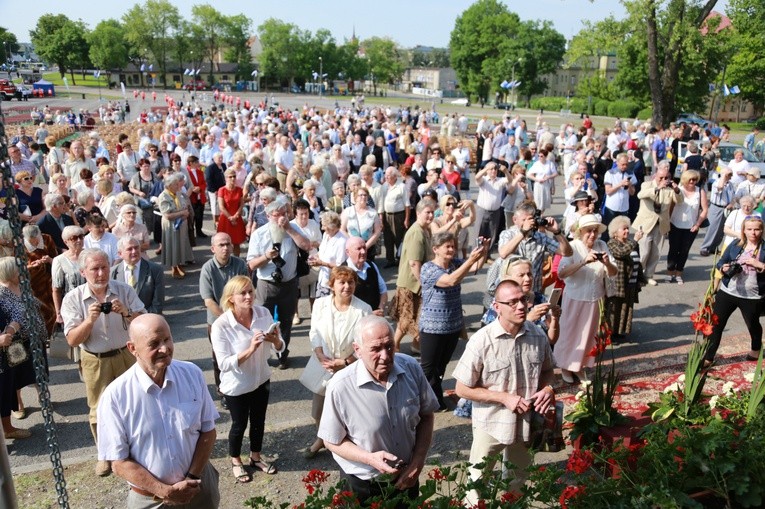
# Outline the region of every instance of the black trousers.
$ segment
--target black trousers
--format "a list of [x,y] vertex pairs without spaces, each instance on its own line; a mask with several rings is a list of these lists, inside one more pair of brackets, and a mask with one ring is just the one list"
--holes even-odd
[[427,380],[434,392],[442,409],[445,407],[443,396],[442,382],[446,368],[456,348],[460,335],[460,331],[448,334],[436,334],[420,331],[420,340],[421,358],[420,363]]
[[203,233],[202,230],[204,215],[205,204],[198,200],[197,203],[192,204],[192,207],[194,219],[195,231],[198,236]]
[[397,248],[402,244],[406,231],[404,224],[405,220],[405,211],[395,213],[387,213],[383,214],[383,234],[386,253],[386,259],[389,264],[395,262]]
[[280,327],[281,334],[286,346],[284,352],[280,355],[280,359],[285,360],[289,355],[289,345],[291,336],[292,322],[296,311],[299,292],[298,283],[298,278],[296,277],[289,281],[280,283],[275,283],[265,280],[258,280],[255,282],[256,292],[255,302],[259,305],[266,307],[271,313],[280,323]]
[[713,306],[713,313],[717,315],[719,319],[718,324],[714,326],[713,331],[709,338],[709,345],[704,359],[713,361],[720,344],[722,335],[728,320],[736,309],[740,310],[750,335],[751,345],[751,350],[758,351],[762,348],[762,337],[763,329],[759,319],[763,306],[763,299],[745,299],[733,296],[719,289],[715,296],[715,302]]
[[254,391],[237,396],[225,396],[232,420],[228,441],[229,457],[240,457],[244,434],[249,422],[250,451],[258,453],[262,450],[266,412],[269,400],[270,388],[270,381],[266,381]]
[[[353,492],[358,499],[362,507],[367,507],[371,504],[368,503],[369,499],[380,495],[389,488],[390,483],[378,481],[374,479],[370,480],[363,480],[355,476],[341,472],[341,478],[349,490]],[[419,494],[419,482],[412,487],[404,491],[406,498],[410,500],[416,499]],[[409,501],[403,501],[396,504],[396,509],[406,509],[410,507]]]
[[689,229],[682,229],[670,224],[670,231],[668,235],[669,245],[669,249],[667,255],[667,267],[669,271],[683,271],[688,258],[689,253],[693,243],[699,231],[693,232]]
[[[212,355],[213,366],[214,376],[214,380],[215,384],[218,394],[220,394],[220,374],[221,372],[217,362],[217,359],[214,351],[211,347]],[[208,340],[211,345],[211,324],[207,324],[207,330]]]

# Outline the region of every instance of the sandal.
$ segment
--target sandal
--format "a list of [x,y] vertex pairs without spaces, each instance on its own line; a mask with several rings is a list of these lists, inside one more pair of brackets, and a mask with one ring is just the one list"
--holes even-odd
[[249,466],[264,473],[269,475],[273,475],[278,472],[277,468],[272,464],[270,464],[262,460],[255,460],[250,458]]
[[244,465],[240,464],[232,464],[232,471],[237,483],[247,483],[251,482],[252,478],[248,472],[244,469]]

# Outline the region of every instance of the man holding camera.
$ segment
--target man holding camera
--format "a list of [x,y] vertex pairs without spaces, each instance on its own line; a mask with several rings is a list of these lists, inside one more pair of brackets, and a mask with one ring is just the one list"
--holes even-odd
[[[61,313],[64,323],[64,333],[70,347],[80,347],[82,376],[85,383],[91,430],[97,444],[97,406],[102,393],[110,383],[134,364],[136,358],[127,350],[128,326],[132,320],[145,312],[144,306],[134,288],[125,282],[110,279],[110,267],[108,255],[99,249],[83,249],[78,260],[86,283],[69,292],[63,299]],[[96,475],[107,476],[112,470],[108,461],[97,461]]]
[[670,165],[668,160],[661,160],[658,165],[653,180],[644,183],[638,195],[640,203],[637,215],[633,224],[633,228],[643,232],[643,236],[639,240],[640,256],[645,276],[649,285],[655,286],[657,283],[653,276],[659,260],[659,251],[662,238],[667,235],[670,229],[670,211],[673,206],[683,202],[683,195],[678,187],[673,181],[669,169]]
[[297,260],[298,248],[311,251],[310,241],[299,233],[290,222],[288,214],[288,204],[285,198],[281,196],[266,206],[265,211],[268,217],[268,223],[255,230],[251,237],[246,259],[250,270],[256,271],[257,277],[255,303],[267,308],[280,324],[280,332],[286,345],[285,349],[279,356],[279,369],[287,369],[292,323],[297,308],[298,294]]
[[[514,225],[500,234],[499,245],[499,255],[503,260],[512,254],[520,255],[531,261],[533,280],[532,290],[536,292],[542,292],[543,272],[543,266],[546,258],[557,253],[563,256],[571,256],[573,252],[568,240],[553,217],[542,218],[534,204],[522,203],[516,210],[513,216]],[[547,230],[553,234],[553,238],[546,234]]]
[[[635,176],[627,171],[629,162],[628,153],[620,153],[616,158],[616,168],[611,170],[604,176],[605,198],[605,206],[603,214],[603,224],[608,225],[615,217],[628,215],[630,203],[629,202],[630,196],[634,196],[637,184],[637,180]],[[608,235],[606,230],[603,235],[603,240],[607,240]]]

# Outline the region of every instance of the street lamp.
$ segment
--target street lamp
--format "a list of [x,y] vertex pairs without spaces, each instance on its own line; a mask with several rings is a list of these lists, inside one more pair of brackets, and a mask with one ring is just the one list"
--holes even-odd
[[513,109],[515,108],[515,103],[517,94],[516,93],[515,72],[515,68],[518,63],[522,63],[522,58],[520,57],[515,61],[513,62],[512,69],[512,76],[511,78],[513,87],[512,88],[513,94],[512,101],[511,101]]
[[319,94],[320,98],[322,96],[323,74],[323,59],[320,55],[319,58],[320,64],[319,81],[320,79],[319,86]]

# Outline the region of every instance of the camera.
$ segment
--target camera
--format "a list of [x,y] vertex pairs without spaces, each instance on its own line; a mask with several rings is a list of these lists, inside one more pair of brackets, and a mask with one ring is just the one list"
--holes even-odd
[[723,275],[729,278],[731,278],[735,276],[743,271],[743,268],[741,264],[737,262],[734,262],[729,265],[728,271],[723,272]]
[[[283,273],[281,269],[286,263],[284,259],[278,254],[276,257],[271,260],[275,266],[275,270],[271,274],[272,280],[276,283],[281,283],[283,280]],[[275,242],[272,245],[274,250],[279,251],[281,247],[281,243]]]
[[534,221],[534,228],[537,229],[540,227],[549,227],[552,223],[548,219],[541,217],[541,210],[537,209],[535,212],[533,217]]
[[112,302],[105,302],[100,304],[100,312],[105,314],[109,314],[112,310],[113,304],[112,306]]
[[604,260],[605,254],[604,252],[594,252],[594,254],[597,260],[602,261]]
[[400,459],[392,460],[386,458],[384,461],[388,466],[397,470],[401,470],[407,466],[407,463]]

